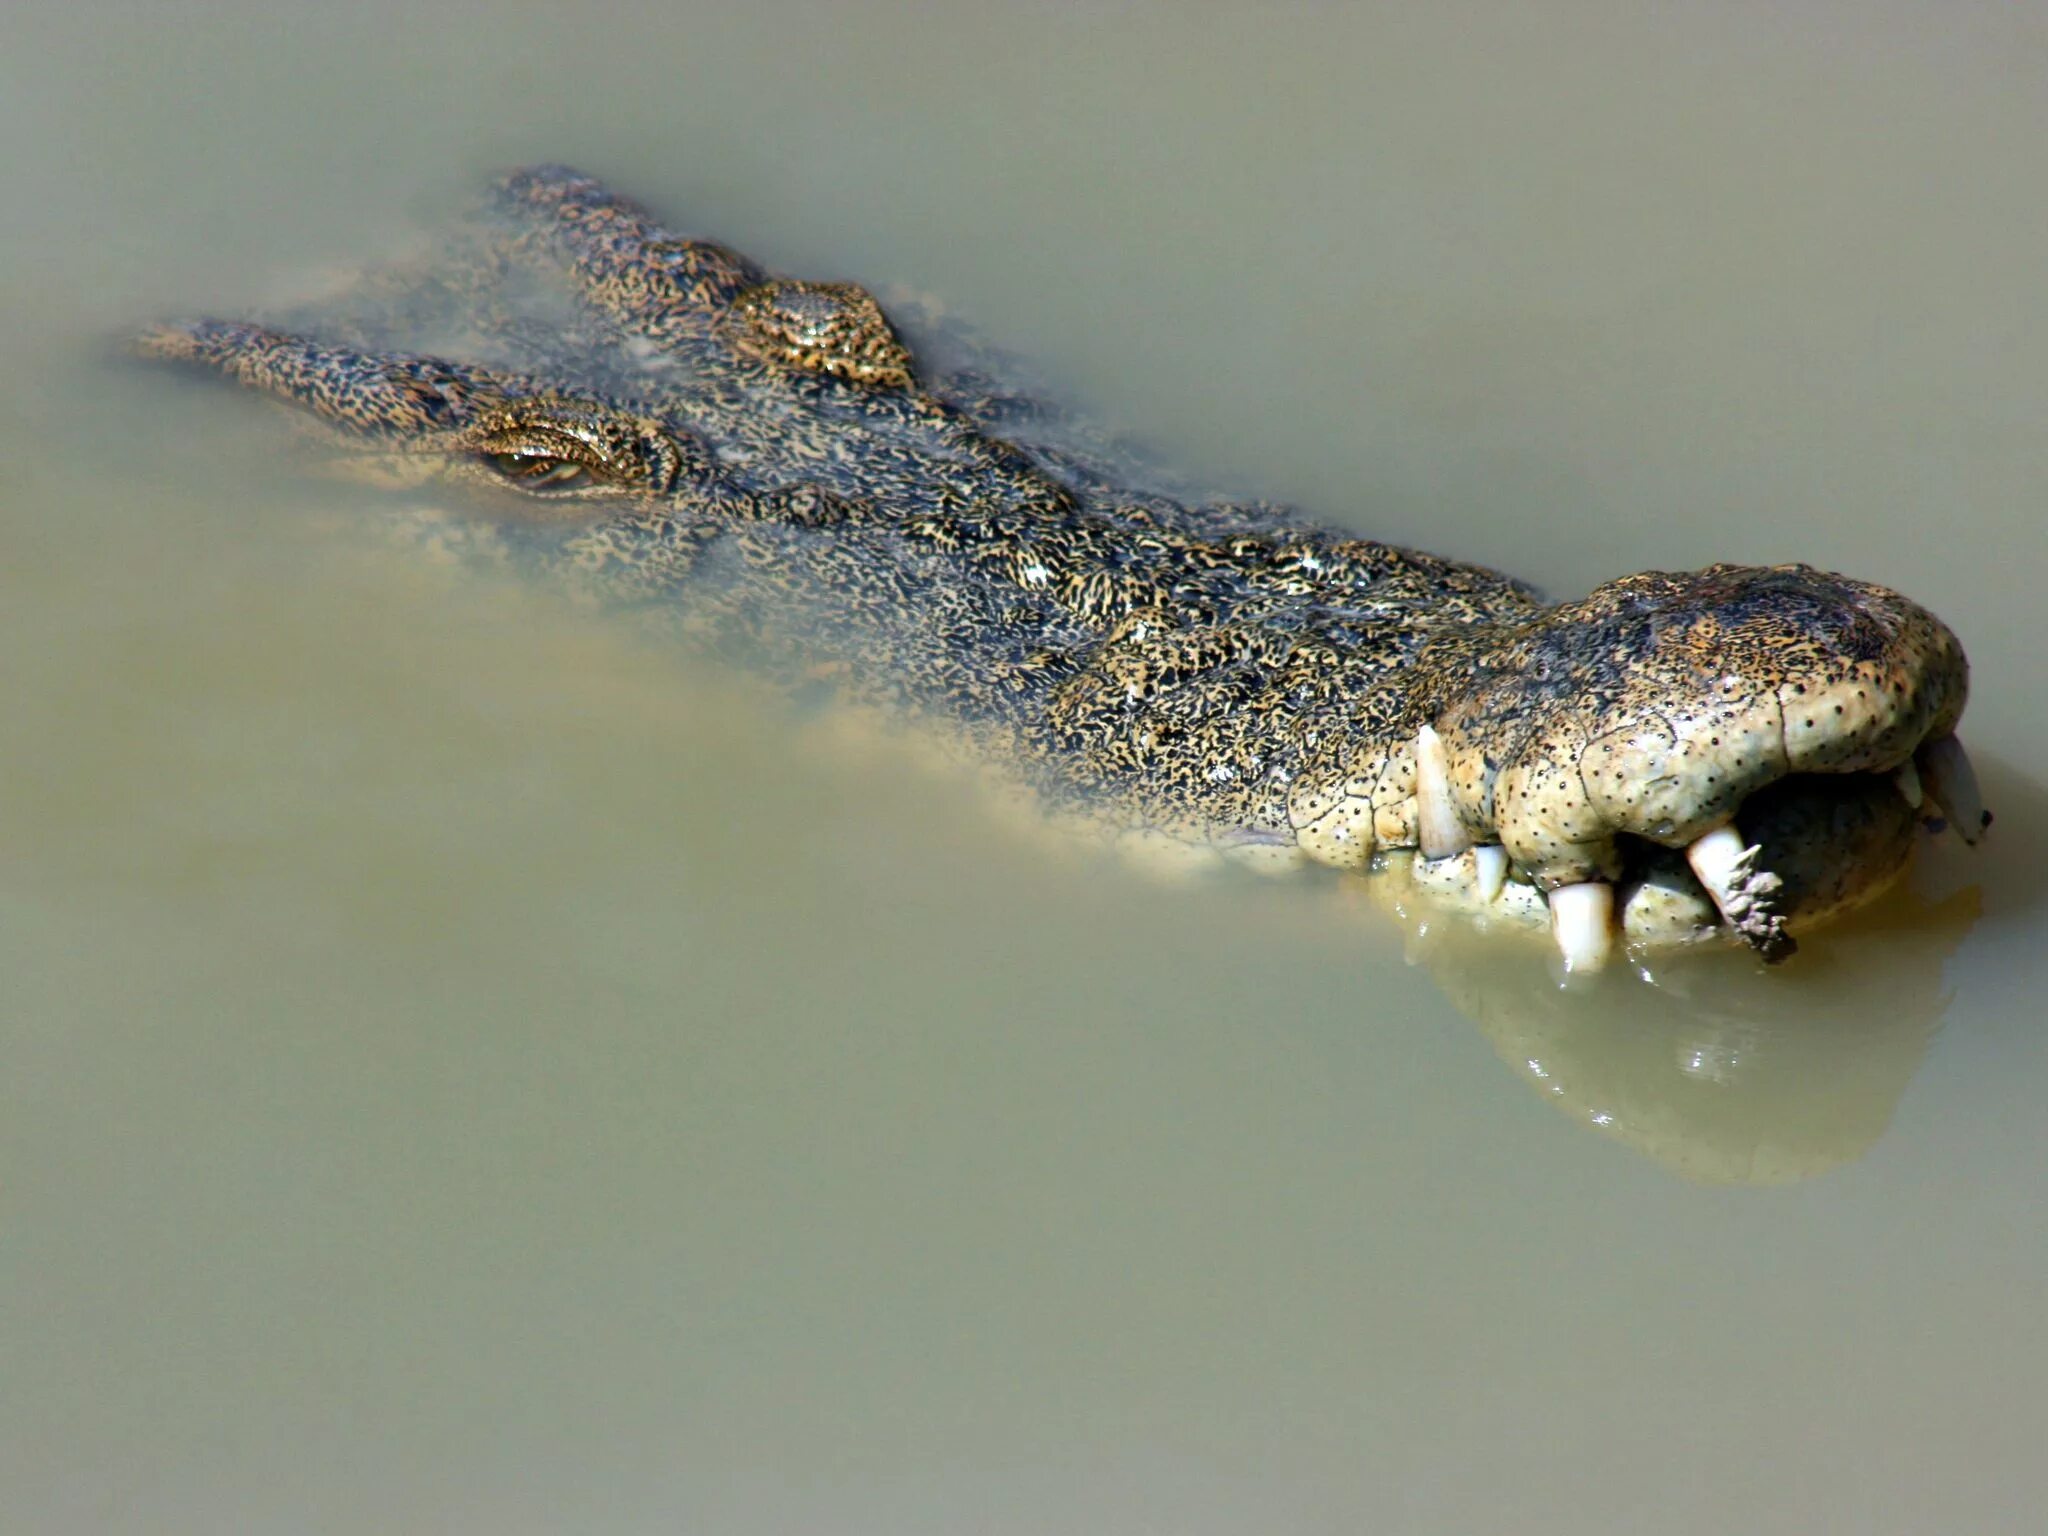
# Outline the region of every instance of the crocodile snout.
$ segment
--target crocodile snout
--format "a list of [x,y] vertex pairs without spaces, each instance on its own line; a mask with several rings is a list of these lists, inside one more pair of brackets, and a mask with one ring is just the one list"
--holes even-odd
[[1491,841],[1547,896],[1568,961],[1597,964],[1612,942],[1615,883],[1628,873],[1633,839],[1687,851],[1695,874],[1730,926],[1774,959],[1792,948],[1772,899],[1781,885],[1734,829],[1737,814],[1757,793],[1790,776],[1895,775],[1900,795],[1916,810],[1935,779],[1946,817],[1973,840],[1984,819],[1954,729],[1967,697],[1967,666],[1957,637],[1928,610],[1885,588],[1804,567],[1711,567],[1695,573],[1647,573],[1622,579],[1525,622],[1461,640],[1435,664],[1437,682],[1416,725],[1414,827],[1424,856],[1442,858]]

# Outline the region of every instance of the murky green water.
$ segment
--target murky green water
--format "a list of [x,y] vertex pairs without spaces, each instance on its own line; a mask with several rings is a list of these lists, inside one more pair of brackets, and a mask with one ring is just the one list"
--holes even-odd
[[[0,1527],[29,1532],[1068,1532],[2031,1531],[2048,1490],[2041,846],[2048,695],[2038,663],[2048,343],[2038,146],[2048,139],[2048,27],[2021,9],[1971,5],[1644,8],[1575,2],[1226,14],[1206,8],[525,7],[420,21],[415,8],[79,7],[12,19],[0,64],[1,220],[0,630]],[[1802,558],[1906,588],[1962,630],[1977,669],[1967,733],[2002,821],[1985,851],[1930,847],[1914,890],[1767,983],[1726,969],[1566,999],[1525,962],[1422,935],[1328,882],[1164,891],[1021,844],[954,785],[794,730],[744,687],[532,595],[380,555],[336,532],[354,503],[277,480],[270,427],[216,393],[102,365],[107,338],[155,312],[232,311],[394,246],[491,167],[571,160],[786,269],[931,291],[1195,473],[1573,591],[1629,568]]]

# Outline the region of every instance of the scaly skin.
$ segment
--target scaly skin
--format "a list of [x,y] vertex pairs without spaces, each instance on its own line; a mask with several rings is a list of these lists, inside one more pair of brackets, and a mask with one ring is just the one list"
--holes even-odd
[[[386,484],[458,487],[515,560],[662,617],[691,639],[797,689],[932,726],[1027,782],[1050,811],[1083,816],[1123,839],[1267,861],[1301,856],[1355,868],[1383,849],[1501,844],[1529,893],[1627,880],[1738,817],[1743,839],[1761,843],[1760,919],[1742,933],[1773,959],[1790,948],[1785,932],[1895,873],[1901,836],[1843,835],[1828,775],[1889,774],[1953,731],[1966,697],[1966,663],[1951,631],[1898,593],[1800,566],[1631,576],[1554,607],[1499,573],[1349,536],[1264,505],[1199,505],[1135,488],[1114,452],[1029,399],[997,390],[981,369],[923,367],[864,289],[776,278],[728,248],[667,233],[646,211],[575,172],[543,167],[508,176],[432,266],[368,274],[351,301],[268,326],[212,321],[156,327],[137,343],[146,355],[210,366],[301,410],[344,470]],[[1718,923],[1713,904],[1661,862],[1676,909],[1624,892],[1620,918],[1635,941],[1657,943]],[[1420,749],[1440,742],[1448,787],[1417,780]],[[1774,862],[1828,872],[1776,895]],[[1752,797],[1788,774],[1801,776],[1767,804]]]

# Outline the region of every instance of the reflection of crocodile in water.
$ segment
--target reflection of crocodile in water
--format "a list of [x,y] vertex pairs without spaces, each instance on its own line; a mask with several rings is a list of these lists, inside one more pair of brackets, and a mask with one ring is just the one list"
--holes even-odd
[[1885,1133],[1949,1003],[1942,967],[1981,914],[1980,894],[1972,887],[1932,900],[1904,883],[1871,904],[1855,925],[1836,931],[1790,974],[1727,962],[1732,956],[1698,950],[1645,955],[1654,998],[1613,973],[1567,991],[1530,985],[1522,968],[1499,964],[1500,937],[1481,924],[1436,922],[1431,903],[1411,901],[1399,881],[1381,879],[1346,887],[1406,929],[1405,956],[1424,966],[1452,1003],[1475,1023],[1500,1057],[1546,1104],[1583,1126],[1693,1181],[1716,1184],[1779,1184],[1811,1177],[1859,1159]]
[[1028,784],[1048,811],[1085,818],[1127,844],[1209,860],[1363,866],[1381,849],[1419,848],[1419,881],[1479,907],[1548,916],[1568,965],[1597,967],[1620,934],[1641,945],[1730,933],[1779,959],[1798,930],[1883,887],[1906,862],[1916,818],[1945,819],[1973,841],[1987,821],[1954,729],[1965,702],[1966,661],[1948,627],[1893,591],[1799,566],[1641,574],[1554,607],[1497,573],[1315,527],[1269,505],[1196,505],[1133,486],[1114,450],[990,379],[984,360],[921,365],[869,294],[852,285],[778,279],[727,248],[666,233],[644,210],[575,172],[548,167],[513,174],[431,264],[370,273],[347,301],[269,326],[211,321],[154,327],[138,345],[149,356],[207,364],[298,408],[345,471],[388,485],[457,487],[477,508],[472,542],[664,617],[685,635],[800,689],[932,727]]

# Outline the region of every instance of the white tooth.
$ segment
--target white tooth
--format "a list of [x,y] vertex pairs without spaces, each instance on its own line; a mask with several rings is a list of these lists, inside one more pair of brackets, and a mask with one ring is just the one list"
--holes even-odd
[[1918,810],[1923,803],[1924,793],[1920,778],[1913,762],[1909,759],[1893,773],[1893,782],[1910,809]]
[[1970,845],[1978,843],[1991,819],[1984,809],[1974,769],[1958,738],[1952,735],[1923,745],[1914,758],[1928,798],[1939,808],[1952,828]]
[[1687,847],[1686,853],[1689,864],[1719,910],[1730,923],[1739,925],[1745,904],[1741,895],[1748,868],[1744,856],[1752,853],[1732,825],[1724,825],[1701,836]]
[[1414,746],[1416,765],[1417,832],[1420,849],[1425,858],[1438,859],[1453,856],[1472,846],[1474,841],[1455,814],[1446,755],[1440,738],[1432,726],[1425,724],[1418,731]]
[[1558,887],[1548,894],[1553,934],[1568,974],[1596,971],[1604,965],[1612,952],[1614,936],[1613,917],[1614,894],[1612,886],[1598,880]]
[[1476,893],[1481,904],[1490,904],[1500,895],[1505,885],[1509,863],[1504,847],[1497,844],[1477,845],[1472,851],[1474,856]]
[[1732,932],[1753,948],[1767,963],[1776,964],[1796,951],[1797,943],[1786,930],[1782,908],[1784,883],[1776,873],[1757,867],[1760,845],[1745,845],[1732,825],[1725,825],[1703,835],[1687,847],[1687,860]]

